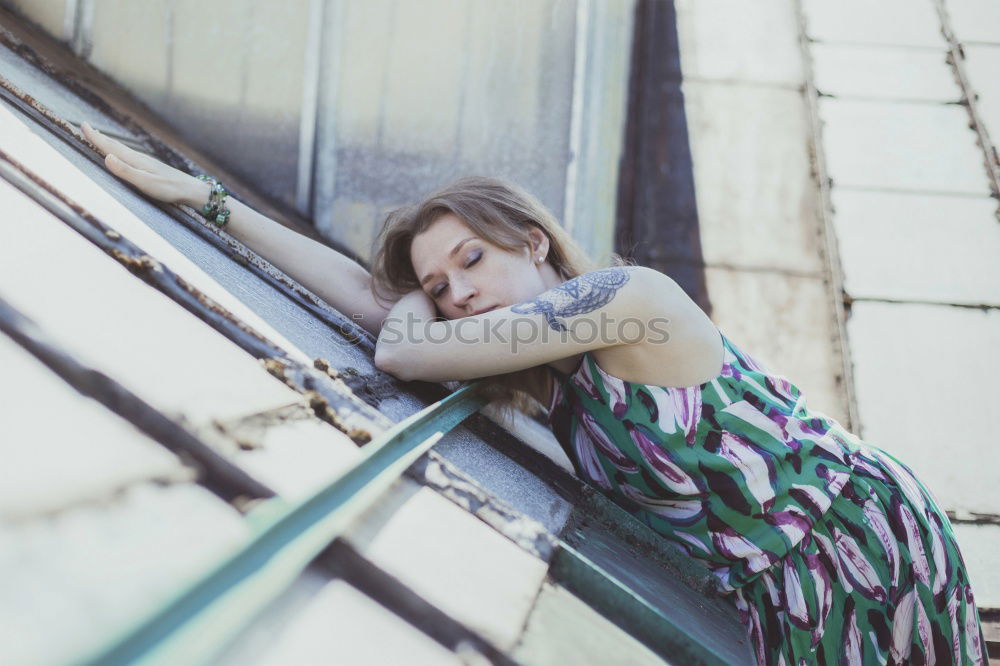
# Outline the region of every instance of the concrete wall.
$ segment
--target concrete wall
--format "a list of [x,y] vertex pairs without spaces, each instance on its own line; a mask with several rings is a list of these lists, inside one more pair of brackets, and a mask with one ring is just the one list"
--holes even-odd
[[278,2],[266,0],[143,0],[1,0],[63,41],[158,112],[186,137],[272,197],[312,218],[321,233],[365,257],[384,213],[464,174],[498,175],[512,179],[536,194],[598,259],[611,252],[618,170],[623,133],[634,0],[529,0],[499,3],[482,0],[301,0]]

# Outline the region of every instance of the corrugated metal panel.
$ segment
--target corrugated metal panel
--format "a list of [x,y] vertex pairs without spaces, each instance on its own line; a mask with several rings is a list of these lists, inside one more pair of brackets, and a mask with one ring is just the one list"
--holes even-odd
[[527,187],[559,216],[564,210],[563,191],[568,160],[575,35],[575,3],[567,0],[509,4],[439,0],[417,4],[393,0],[370,2],[335,2],[329,25],[326,85],[321,92],[315,219],[320,231],[367,257],[373,235],[387,210],[410,201],[459,176],[477,173],[508,177]]
[[207,3],[199,0],[172,0],[168,2],[137,3],[126,0],[109,0],[96,3],[90,39],[94,45],[89,60],[129,89],[181,132],[187,140],[212,154],[267,194],[294,207],[299,155],[299,125],[302,111],[305,53],[309,16],[308,2],[270,2],[266,0],[220,0]]

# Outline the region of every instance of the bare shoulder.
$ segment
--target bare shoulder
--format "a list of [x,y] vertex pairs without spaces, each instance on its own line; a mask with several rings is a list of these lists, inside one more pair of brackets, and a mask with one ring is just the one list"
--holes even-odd
[[627,328],[633,328],[637,337],[641,334],[634,344],[611,347],[593,352],[602,370],[627,381],[662,386],[695,386],[716,377],[721,371],[724,353],[720,331],[705,312],[694,302],[674,279],[656,270],[644,267],[628,267],[633,290],[642,295],[640,301],[632,301],[636,321],[619,322]]

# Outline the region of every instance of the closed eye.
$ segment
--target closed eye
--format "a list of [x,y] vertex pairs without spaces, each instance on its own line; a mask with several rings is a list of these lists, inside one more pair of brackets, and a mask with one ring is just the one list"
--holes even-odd
[[[465,264],[465,268],[469,268],[479,262],[482,257],[483,252],[482,249],[475,249],[470,254]],[[431,296],[434,298],[439,298],[448,288],[448,283],[444,283],[431,291]]]

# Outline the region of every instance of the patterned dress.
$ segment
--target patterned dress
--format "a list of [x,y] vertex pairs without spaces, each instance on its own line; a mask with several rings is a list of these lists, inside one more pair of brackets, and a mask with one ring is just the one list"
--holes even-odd
[[816,664],[985,664],[985,643],[966,571],[950,523],[930,492],[905,465],[891,455],[858,439],[831,417],[808,408],[799,389],[787,379],[764,369],[720,332],[725,352],[722,374],[696,387],[672,388],[628,382],[607,374],[587,352],[573,374],[557,376],[548,415],[552,428],[580,476],[647,525],[705,563],[732,595],[761,666]]

